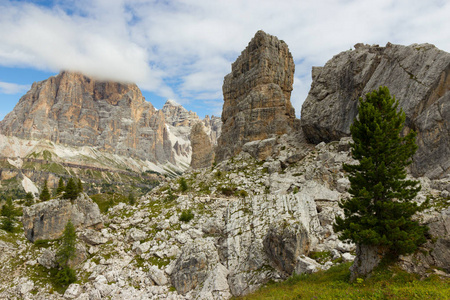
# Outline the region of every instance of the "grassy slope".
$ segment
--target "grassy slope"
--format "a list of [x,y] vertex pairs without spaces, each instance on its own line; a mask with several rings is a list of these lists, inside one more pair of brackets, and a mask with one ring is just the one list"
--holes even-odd
[[283,282],[277,283],[271,283],[256,292],[245,297],[233,298],[242,300],[259,299],[287,300],[290,299],[403,299],[407,300],[412,299],[450,299],[450,279],[441,279],[434,275],[424,280],[420,280],[415,275],[409,274],[396,268],[379,268],[371,278],[364,280],[359,279],[354,283],[349,283],[349,277],[350,273],[348,269],[352,263],[348,263],[333,267],[327,271],[308,275],[295,275]]

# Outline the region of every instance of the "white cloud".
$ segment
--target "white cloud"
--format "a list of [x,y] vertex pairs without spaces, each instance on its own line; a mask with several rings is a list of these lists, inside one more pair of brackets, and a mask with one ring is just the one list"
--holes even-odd
[[298,114],[309,89],[311,66],[322,65],[335,54],[348,49],[358,42],[383,45],[387,42],[406,44],[429,42],[446,51],[450,51],[450,2],[438,0],[431,1],[415,0],[380,0],[376,2],[365,0],[327,0],[323,1],[289,0],[282,1],[264,0],[234,0],[222,1],[200,0],[183,1],[105,0],[60,0],[58,6],[49,8],[22,2],[1,3],[0,9],[0,66],[25,66],[54,71],[65,69],[77,70],[101,78],[135,82],[143,89],[153,92],[163,97],[175,99],[181,103],[202,103],[208,99],[216,103],[221,99],[223,78],[231,69],[231,64],[246,46],[257,30],[261,29],[286,41],[296,62],[295,84],[291,99]]
[[27,85],[22,85],[13,83],[1,82],[0,80],[0,94],[16,94],[23,93],[29,90],[31,86]]

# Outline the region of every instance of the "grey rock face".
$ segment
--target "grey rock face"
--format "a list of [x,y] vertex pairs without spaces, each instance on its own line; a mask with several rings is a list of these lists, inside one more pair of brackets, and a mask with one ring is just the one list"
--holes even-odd
[[232,65],[232,72],[225,77],[223,86],[224,102],[222,116],[223,125],[216,152],[216,160],[220,162],[240,152],[243,144],[253,141],[266,139],[274,135],[280,135],[291,131],[295,122],[295,112],[290,101],[290,96],[292,89],[294,71],[295,67],[292,56],[286,44],[275,37],[267,34],[262,31],[258,31],[245,49]]
[[335,56],[326,63],[324,67],[314,68],[312,72],[313,81],[310,92],[302,107],[302,128],[309,141],[314,143],[327,142],[339,139],[350,134],[349,128],[357,114],[357,104],[359,98],[381,86],[387,86],[392,94],[399,100],[400,106],[406,114],[406,133],[411,129],[418,131],[417,142],[419,148],[414,158],[412,169],[414,175],[435,178],[449,172],[450,164],[450,54],[440,50],[432,45],[426,44],[405,46],[388,44],[384,47],[363,45],[359,44],[355,45],[355,50],[345,51]]
[[90,198],[82,193],[72,204],[70,200],[62,199],[55,199],[39,203],[29,207],[24,207],[22,220],[26,237],[32,242],[37,240],[54,239],[61,237],[67,223],[70,219],[75,227],[86,227],[101,226],[102,222],[101,214],[97,204],[93,202]]

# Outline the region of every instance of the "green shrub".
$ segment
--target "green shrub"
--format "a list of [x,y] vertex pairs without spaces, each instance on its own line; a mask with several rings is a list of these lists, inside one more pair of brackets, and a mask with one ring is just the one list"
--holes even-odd
[[188,185],[185,178],[183,177],[182,176],[179,180],[180,187],[180,191],[183,192],[187,191],[188,189]]
[[243,190],[240,190],[237,194],[239,197],[244,198],[248,197],[248,195],[247,191]]
[[223,187],[220,189],[222,194],[226,196],[230,196],[234,194],[234,189],[227,187]]
[[64,266],[62,269],[58,270],[58,271],[55,277],[57,277],[55,279],[57,284],[62,286],[65,287],[69,286],[70,284],[75,282],[77,279],[75,271],[71,268],[67,266]]
[[179,222],[180,221],[187,223],[194,218],[194,215],[190,209],[186,210],[183,210],[179,218]]

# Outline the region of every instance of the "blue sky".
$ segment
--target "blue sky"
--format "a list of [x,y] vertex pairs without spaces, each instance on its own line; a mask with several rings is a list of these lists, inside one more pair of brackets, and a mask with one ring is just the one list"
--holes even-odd
[[324,65],[333,55],[351,48],[358,42],[383,45],[388,42],[407,45],[415,43],[431,43],[450,53],[450,1],[442,0],[329,0],[325,1],[289,0],[165,0],[84,0],[22,1],[0,0],[0,119],[10,112],[20,98],[29,88],[33,82],[43,80],[64,70],[79,71],[98,78],[137,83],[147,100],[160,109],[167,99],[172,99],[201,115],[220,115],[223,103],[222,86],[224,76],[231,71],[231,65],[259,28],[287,42],[296,64],[296,69],[291,100],[298,115],[311,83],[311,67]]

